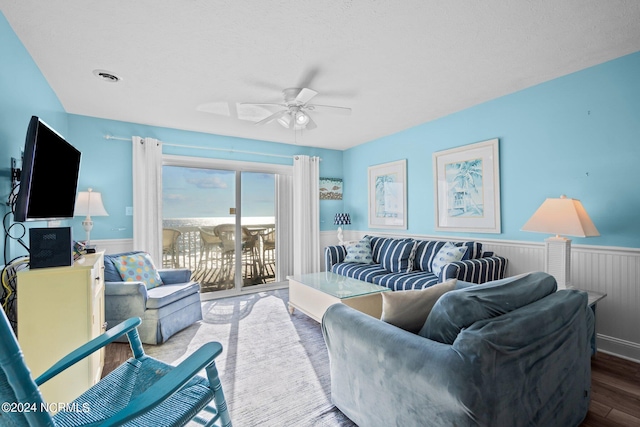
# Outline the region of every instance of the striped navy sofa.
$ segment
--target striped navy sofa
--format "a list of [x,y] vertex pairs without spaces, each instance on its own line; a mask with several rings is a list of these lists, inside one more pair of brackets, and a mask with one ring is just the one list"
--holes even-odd
[[467,250],[461,260],[445,264],[438,275],[431,271],[434,257],[447,242],[420,240],[409,238],[399,238],[372,236],[364,236],[369,239],[372,255],[372,263],[344,262],[347,255],[347,247],[343,245],[326,246],[324,253],[326,271],[387,287],[393,290],[423,289],[453,278],[464,281],[478,284],[504,278],[507,263],[507,259],[482,250],[482,243],[473,241],[453,243],[457,246],[466,246]]

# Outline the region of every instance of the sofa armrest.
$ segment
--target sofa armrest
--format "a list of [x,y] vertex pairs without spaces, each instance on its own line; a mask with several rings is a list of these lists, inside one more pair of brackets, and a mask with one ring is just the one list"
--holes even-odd
[[191,270],[184,268],[177,268],[175,269],[159,269],[158,272],[164,284],[170,284],[185,283],[191,281]]
[[[110,322],[117,321],[131,317],[143,317],[146,310],[148,295],[146,287],[142,282],[105,282],[105,319]],[[115,326],[115,324],[109,324],[108,328]]]
[[322,329],[329,355],[331,379],[331,400],[340,410],[358,425],[414,426],[421,425],[424,420],[431,420],[434,425],[454,425],[465,426],[474,425],[470,397],[480,391],[469,384],[474,365],[447,345],[421,337],[374,318],[342,304],[336,304],[329,307],[322,320]]
[[478,321],[461,331],[452,345],[454,350],[479,363],[475,376],[469,378],[469,383],[482,388],[484,393],[482,406],[486,408],[478,425],[497,426],[539,425],[544,426],[579,426],[588,411],[591,385],[591,352],[590,339],[594,329],[593,314],[587,303],[587,293],[575,290],[560,290],[503,315]]
[[333,245],[325,247],[324,253],[325,259],[325,271],[331,271],[332,266],[338,263],[343,262],[345,258],[347,253],[345,245]]
[[439,279],[440,282],[454,278],[468,282],[479,284],[504,278],[507,264],[507,259],[499,256],[494,256],[449,263],[442,269]]
[[147,296],[147,291],[146,287],[143,282],[134,281],[130,281],[126,282],[122,281],[120,282],[105,282],[105,296],[130,296],[139,295],[143,297],[146,302]]

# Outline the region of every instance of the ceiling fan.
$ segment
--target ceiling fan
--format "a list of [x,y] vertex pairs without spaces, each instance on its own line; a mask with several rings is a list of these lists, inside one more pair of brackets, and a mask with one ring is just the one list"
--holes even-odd
[[262,125],[267,124],[275,120],[285,128],[297,130],[302,129],[311,130],[316,128],[317,126],[310,116],[308,112],[319,111],[324,111],[337,114],[348,115],[351,113],[351,109],[346,107],[333,106],[308,103],[319,93],[317,91],[304,87],[302,88],[289,88],[283,90],[284,103],[242,103],[239,105],[249,105],[261,107],[281,107],[284,108],[255,123],[257,125]]

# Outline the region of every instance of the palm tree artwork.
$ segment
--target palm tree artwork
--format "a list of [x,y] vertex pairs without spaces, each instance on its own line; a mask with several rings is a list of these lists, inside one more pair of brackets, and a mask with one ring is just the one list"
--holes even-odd
[[396,174],[392,173],[393,174],[380,175],[375,177],[375,214],[377,218],[397,218],[402,216],[402,183],[399,183]]
[[445,165],[445,173],[447,186],[448,208],[448,217],[469,217],[476,218],[484,216],[483,172],[483,163],[482,158],[478,158],[457,163],[450,163]]

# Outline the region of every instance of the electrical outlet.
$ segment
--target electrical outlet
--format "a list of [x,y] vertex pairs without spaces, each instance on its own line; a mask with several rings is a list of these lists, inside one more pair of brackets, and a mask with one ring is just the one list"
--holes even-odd
[[21,171],[18,165],[18,161],[17,159],[12,157],[11,160],[11,179],[12,185],[14,185],[20,181],[20,179]]
[[126,207],[125,210],[125,215],[128,216],[132,216],[133,214],[133,207]]

